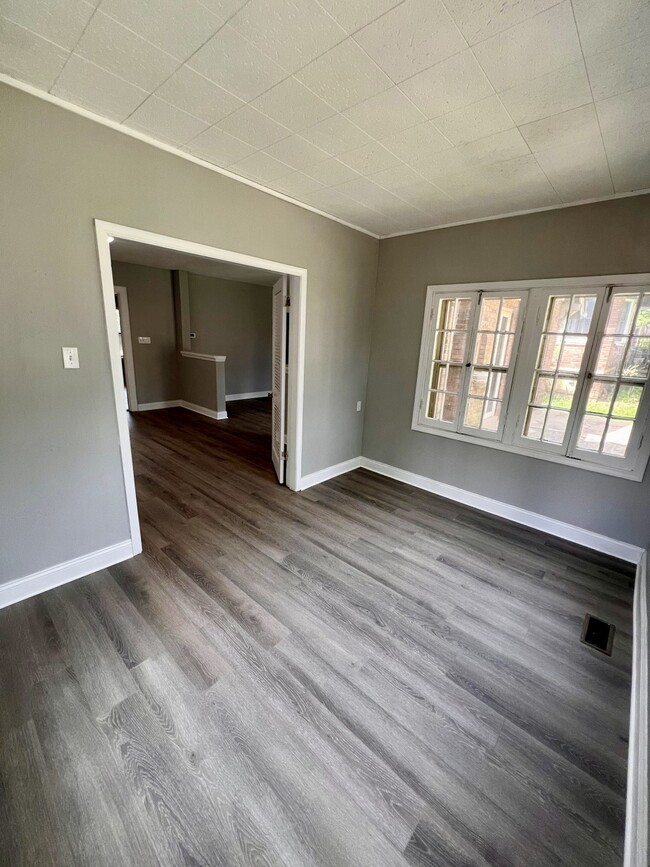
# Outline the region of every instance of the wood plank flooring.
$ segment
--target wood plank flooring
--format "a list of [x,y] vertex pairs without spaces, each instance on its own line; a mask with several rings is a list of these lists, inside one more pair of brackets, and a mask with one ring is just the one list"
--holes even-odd
[[[498,867],[605,867],[622,864],[631,652],[632,568],[361,470],[296,495],[276,484],[271,466],[268,401],[230,403],[228,422],[213,422],[180,409],[138,414],[130,419],[145,552],[135,559],[0,611],[0,862],[9,865],[225,865],[276,865]],[[617,624],[612,658],[579,644],[581,621],[587,610]]]

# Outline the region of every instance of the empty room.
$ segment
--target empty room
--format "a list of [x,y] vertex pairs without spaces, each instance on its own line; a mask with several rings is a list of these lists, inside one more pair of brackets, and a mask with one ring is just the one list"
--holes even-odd
[[650,522],[650,3],[638,0],[1,0],[0,9],[0,861],[2,865],[388,867],[648,867],[648,550]]

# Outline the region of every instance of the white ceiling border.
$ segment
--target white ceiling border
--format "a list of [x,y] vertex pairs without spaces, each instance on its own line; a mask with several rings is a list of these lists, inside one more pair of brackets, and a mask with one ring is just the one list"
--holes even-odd
[[111,120],[61,98],[0,72],[0,82],[17,89],[121,133],[207,169],[251,187],[277,198],[379,240],[380,236],[367,229],[351,223],[249,179],[158,140],[148,135],[124,126],[116,121]]
[[478,223],[504,219],[549,211],[558,210],[643,195],[650,194],[650,188],[592,198],[573,202],[520,210],[432,226],[406,230],[384,235],[379,235],[367,229],[337,217],[254,181],[243,177],[147,135],[126,127],[115,121],[111,120],[3,73],[0,73],[0,82],[17,89],[147,144],[253,188],[286,202],[379,240],[399,237]]

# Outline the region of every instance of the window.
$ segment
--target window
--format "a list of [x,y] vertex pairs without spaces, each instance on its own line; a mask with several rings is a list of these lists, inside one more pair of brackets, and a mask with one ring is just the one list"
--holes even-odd
[[650,453],[644,439],[650,401],[650,279],[645,274],[627,277],[578,279],[428,288],[413,424],[414,429],[628,477],[641,479]]

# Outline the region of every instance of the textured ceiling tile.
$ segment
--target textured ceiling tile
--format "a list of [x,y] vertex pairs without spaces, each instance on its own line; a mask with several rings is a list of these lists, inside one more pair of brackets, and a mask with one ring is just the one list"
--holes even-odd
[[132,113],[148,96],[148,92],[141,89],[75,55],[71,55],[51,92],[61,98],[113,120],[122,121]]
[[555,5],[558,0],[443,0],[447,8],[463,34],[470,44],[474,44],[497,34]]
[[602,52],[614,47],[621,46],[641,37],[650,38],[650,4],[645,0],[574,0],[573,4],[583,50],[586,56]]
[[421,123],[426,120],[425,116],[396,86],[347,110],[343,115],[377,139],[381,139]]
[[518,129],[514,128],[493,134],[484,138],[461,145],[458,150],[462,157],[471,165],[487,165],[512,159],[529,154],[530,149]]
[[566,1],[496,36],[475,45],[473,49],[478,60],[496,90],[501,91],[519,84],[528,79],[534,79],[579,60],[582,56],[570,2]]
[[354,170],[337,159],[328,159],[305,168],[304,173],[317,180],[326,186],[333,186],[355,178],[359,178],[359,173]]
[[427,121],[423,123],[387,137],[380,142],[389,150],[405,162],[410,162],[441,151],[448,150],[451,146],[451,142],[439,132],[432,122]]
[[352,199],[374,209],[384,213],[384,209],[399,204],[399,200],[385,189],[375,184],[370,179],[363,177],[344,182],[336,187],[337,190]]
[[647,143],[650,139],[650,123],[641,123],[624,129],[607,133],[604,137],[609,164],[616,193],[622,193],[650,189],[650,150]]
[[453,201],[449,196],[438,187],[427,181],[422,178],[417,183],[410,187],[401,187],[393,191],[403,199],[420,210],[428,214],[439,213],[442,209],[450,207]]
[[315,0],[252,0],[231,19],[231,25],[267,55],[289,72],[294,72],[344,39],[347,34]]
[[243,105],[242,100],[207,79],[187,66],[182,66],[156,91],[156,95],[164,99],[168,102],[210,123],[214,123]]
[[301,172],[297,171],[273,181],[272,185],[274,189],[286,195],[300,199],[307,194],[323,188],[323,184]]
[[246,4],[249,0],[200,0],[201,3],[216,15],[225,20],[228,20]]
[[299,132],[310,127],[334,113],[334,109],[305,87],[294,78],[289,78],[265,93],[254,101],[253,105],[258,109],[295,132]]
[[249,156],[230,166],[229,170],[233,172],[263,183],[270,182],[287,174],[289,167],[267,154],[260,151]]
[[181,60],[186,59],[221,28],[225,21],[211,12],[197,0],[149,0],[145,3],[133,2],[133,0],[102,0],[101,11],[163,50]]
[[279,124],[249,105],[245,105],[217,123],[218,127],[229,134],[252,145],[257,149],[261,149],[288,136],[290,132],[287,128]]
[[602,53],[585,57],[594,99],[600,100],[642,87],[650,85],[650,35],[628,43],[623,47],[618,46]]
[[589,103],[592,99],[590,87],[583,60],[576,63],[560,69],[536,79],[505,91],[500,94],[502,101],[516,124],[524,124]]
[[267,147],[265,152],[295,169],[302,169],[323,161],[329,156],[323,151],[300,136],[293,135]]
[[545,118],[520,127],[520,131],[533,152],[543,151],[549,148],[564,146],[579,146],[583,142],[587,140],[600,137],[600,131],[595,109],[592,102],[587,105]]
[[493,88],[469,48],[402,83],[401,88],[412,101],[431,119],[481,100],[494,93]]
[[65,49],[72,51],[94,11],[94,6],[84,0],[33,0],[2,0],[1,11],[3,17],[41,37]]
[[413,161],[411,165],[422,176],[435,184],[441,179],[459,172],[467,171],[471,168],[457,148],[454,148],[434,154],[426,155],[419,159]]
[[335,155],[361,146],[370,142],[372,138],[341,115],[334,115],[303,131],[302,136],[331,155]]
[[399,164],[400,160],[380,144],[376,142],[338,156],[339,159],[346,164],[363,175],[373,173],[393,166]]
[[272,60],[264,55],[231,28],[227,24],[204,46],[189,60],[187,65],[207,78],[245,101],[251,100],[286,77],[285,71]]
[[355,34],[355,39],[396,83],[402,81],[460,51],[466,47],[466,41],[440,0],[405,0],[405,2],[390,11]]
[[255,148],[213,126],[202,133],[183,149],[219,166],[227,166],[241,159],[254,152]]
[[650,122],[650,86],[613,97],[596,103],[596,106],[603,132],[615,132],[624,128],[629,127],[642,123]]
[[299,80],[339,111],[347,108],[391,87],[392,83],[372,59],[370,59],[356,43],[348,39],[309,64],[296,75]]
[[175,70],[178,65],[177,60],[105,15],[98,10],[93,17],[78,44],[75,53],[122,78],[146,90],[152,91]]
[[364,26],[392,8],[402,2],[402,0],[356,0],[352,2],[348,0],[319,0],[320,4],[349,34]]
[[503,105],[498,95],[494,95],[466,107],[439,117],[433,122],[436,128],[448,138],[453,144],[458,145],[473,141],[495,133],[509,129],[514,126],[514,122]]
[[397,194],[397,190],[402,189],[409,189],[419,183],[424,183],[423,178],[419,175],[408,165],[399,165],[383,170],[370,176],[369,180],[388,190]]
[[127,119],[126,125],[176,145],[182,145],[189,141],[207,128],[207,123],[152,95]]
[[614,192],[604,147],[599,133],[588,139],[581,141],[579,147],[570,142],[546,149],[536,154],[536,160],[564,202],[610,195]]
[[0,18],[0,71],[11,76],[45,90],[49,90],[59,74],[69,54],[65,50],[19,26]]

